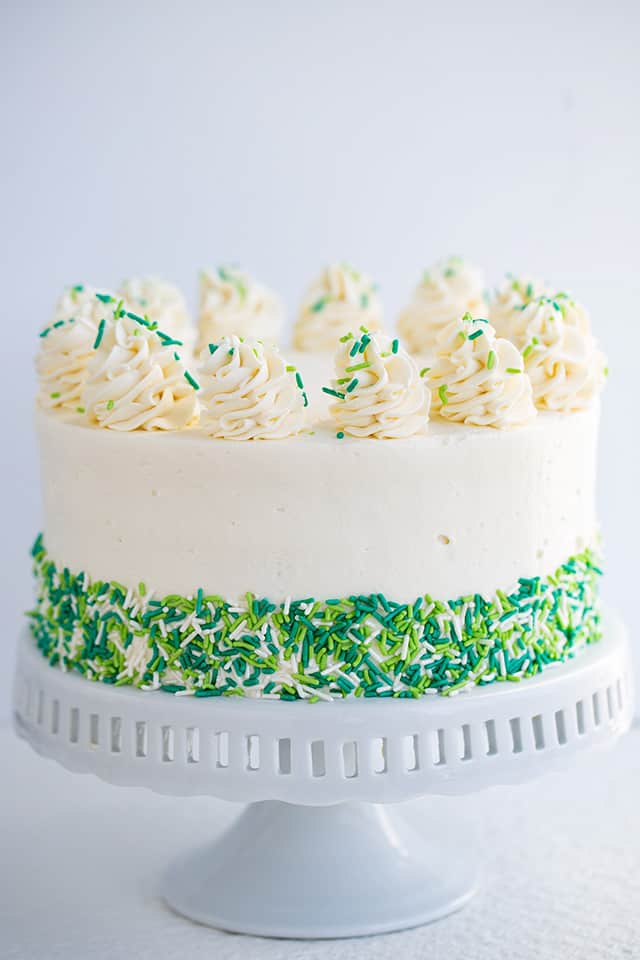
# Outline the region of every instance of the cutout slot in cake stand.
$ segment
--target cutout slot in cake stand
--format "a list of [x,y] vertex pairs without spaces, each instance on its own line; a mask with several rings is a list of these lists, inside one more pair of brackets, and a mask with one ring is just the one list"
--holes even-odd
[[464,794],[494,785],[521,782],[555,768],[564,768],[571,759],[593,747],[610,743],[629,727],[633,710],[629,645],[621,621],[607,613],[603,639],[572,660],[522,683],[495,684],[447,698],[427,697],[417,700],[354,700],[317,704],[226,698],[175,697],[100,684],[51,668],[26,635],[20,643],[14,702],[16,730],[38,751],[75,772],[92,773],[111,783],[180,796],[207,795],[250,804],[219,839],[174,863],[165,876],[161,892],[169,905],[190,919],[231,931],[278,937],[329,938],[388,932],[432,921],[461,907],[474,894],[475,880],[467,851],[454,852],[449,836],[440,844],[433,822],[412,823],[391,803],[427,795]]

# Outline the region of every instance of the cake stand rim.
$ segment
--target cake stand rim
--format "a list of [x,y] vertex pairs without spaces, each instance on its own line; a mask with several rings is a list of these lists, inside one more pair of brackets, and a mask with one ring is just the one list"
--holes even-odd
[[[603,618],[603,638],[572,659],[519,683],[496,683],[468,690],[455,697],[426,696],[419,699],[349,700],[313,703],[236,698],[172,697],[163,693],[117,688],[52,668],[34,644],[28,630],[24,629],[19,645],[14,696],[14,729],[40,754],[55,760],[73,772],[91,773],[116,785],[145,787],[159,793],[182,796],[206,795],[244,802],[273,799],[319,806],[345,801],[392,802],[425,796],[468,793],[494,785],[524,782],[560,766],[593,746],[611,744],[630,727],[633,714],[633,681],[627,630],[619,616],[606,606]],[[270,737],[290,741],[292,769],[260,777],[260,767],[204,764],[201,760],[176,762],[177,757],[162,757],[166,744],[155,743],[150,751],[131,754],[134,743],[109,752],[98,743],[87,743],[87,731],[73,730],[73,710],[80,728],[91,715],[103,717],[105,704],[109,715],[141,716],[135,723],[148,725],[151,736],[170,729],[180,735],[206,721],[210,732],[222,723],[229,728],[229,746],[237,746],[234,738],[262,737],[261,728],[268,728]],[[606,715],[596,724],[592,715],[575,737],[568,734],[565,743],[540,743],[525,722],[521,732],[521,749],[497,749],[494,756],[480,753],[472,740],[483,722],[542,717],[556,703],[561,711],[577,697],[587,704],[598,677],[604,677],[619,701],[614,711],[604,698],[599,710]],[[332,749],[341,738],[344,744],[385,740],[391,755],[385,757],[386,769],[331,776],[314,774],[310,757],[301,762],[301,744],[308,753],[318,738]],[[414,727],[432,736],[436,731],[449,758],[443,763],[428,763],[416,770],[402,769],[396,741],[410,736]],[[19,690],[21,683],[43,691],[39,696],[69,707],[54,734],[38,717],[39,703],[24,703]],[[452,738],[466,726],[471,733],[470,756],[456,756]]]

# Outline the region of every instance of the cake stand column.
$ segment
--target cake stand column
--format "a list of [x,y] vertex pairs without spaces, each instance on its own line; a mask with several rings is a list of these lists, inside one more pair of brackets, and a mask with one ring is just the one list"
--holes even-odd
[[424,823],[414,828],[401,807],[359,803],[344,803],[331,806],[300,806],[277,801],[251,803],[216,842],[183,857],[169,868],[161,889],[164,899],[177,912],[193,920],[233,932],[287,938],[335,938],[389,932],[433,921],[462,907],[475,892],[475,875],[464,854],[452,851],[450,838],[439,842],[436,831]]

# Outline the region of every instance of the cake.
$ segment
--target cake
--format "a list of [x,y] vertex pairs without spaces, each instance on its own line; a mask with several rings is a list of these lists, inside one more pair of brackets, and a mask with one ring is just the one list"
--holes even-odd
[[[470,307],[479,283],[447,276],[443,268],[437,284],[452,281],[443,315],[404,314],[404,338],[389,336],[351,315],[352,328],[334,337],[332,369],[324,385],[327,419],[316,417],[303,354],[278,345],[272,311],[266,309],[261,337],[246,327],[261,311],[245,310],[249,293],[237,290],[238,324],[228,308],[210,340],[207,325],[218,310],[200,311],[200,351],[191,359],[174,329],[165,331],[154,317],[117,294],[80,288],[42,333],[37,364],[41,384],[36,412],[45,524],[32,549],[37,601],[29,616],[35,643],[51,665],[95,681],[184,696],[235,696],[315,702],[345,698],[415,698],[527,678],[555,668],[600,638],[599,553],[595,492],[599,397],[606,371],[583,308],[567,295],[533,297],[504,309],[499,331]],[[411,348],[429,341],[430,362],[424,365]],[[460,292],[456,317],[448,307]]]

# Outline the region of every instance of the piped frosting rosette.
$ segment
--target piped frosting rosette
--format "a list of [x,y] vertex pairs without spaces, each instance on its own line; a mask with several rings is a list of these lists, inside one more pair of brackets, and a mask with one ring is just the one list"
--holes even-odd
[[375,334],[363,330],[358,338],[351,334],[343,336],[335,358],[336,375],[329,387],[322,389],[336,400],[329,408],[338,429],[338,436],[345,433],[354,437],[384,439],[405,438],[424,431],[428,420],[430,397],[414,361],[398,342],[381,333]]
[[510,339],[509,333],[513,322],[513,312],[520,309],[532,300],[549,293],[549,288],[541,282],[530,278],[507,273],[503,281],[496,289],[489,303],[489,319],[498,336]]
[[276,343],[280,337],[284,314],[282,304],[275,293],[255,280],[246,272],[234,266],[221,266],[214,270],[202,271],[200,279],[199,330],[199,350],[230,335],[258,338],[264,342]]
[[112,316],[117,300],[116,296],[108,292],[101,293],[89,286],[79,284],[67,289],[57,303],[51,324],[40,333],[40,350],[36,359],[36,367],[39,379],[39,403],[46,408],[61,408],[80,412],[82,391],[87,375],[87,368],[94,355],[94,346],[100,322]]
[[170,336],[180,339],[191,349],[193,345],[194,329],[184,296],[177,287],[156,277],[134,277],[123,281],[119,293],[137,314],[151,318],[158,326]]
[[244,338],[232,335],[210,344],[202,351],[199,375],[201,386],[201,423],[204,430],[214,438],[237,440],[282,439],[299,433],[305,425],[305,409],[308,403],[301,375],[293,365],[288,364],[275,346],[253,338]]
[[421,281],[416,288],[411,302],[401,313],[398,320],[398,330],[402,339],[412,353],[431,359],[435,353],[438,336],[453,321],[458,319],[467,312],[477,315],[484,310],[483,287],[483,275],[481,270],[459,257],[452,257],[436,264],[424,273]]
[[520,311],[511,328],[514,341],[521,349],[527,373],[532,383],[534,400],[537,407],[554,411],[569,412],[580,410],[588,406],[604,385],[607,371],[605,358],[589,329],[588,315],[582,306],[564,294],[553,298],[541,297],[531,302]]
[[532,397],[532,385],[524,369],[524,361],[517,348],[509,341],[496,337],[494,328],[485,319],[474,319],[467,313],[463,318],[450,324],[438,337],[436,358],[432,367],[422,372],[427,375],[432,393],[432,407],[444,419],[476,426],[487,426],[503,429],[527,424],[535,417],[536,412]]
[[156,324],[132,312],[127,312],[118,303],[109,320],[100,322],[95,344],[95,355],[89,366],[88,377],[82,396],[82,404],[90,421],[103,427],[119,431],[148,430],[178,430],[194,424],[198,418],[197,382],[188,371],[176,350],[182,343],[158,329]]
[[293,344],[296,349],[309,352],[333,351],[337,340],[351,330],[363,326],[372,331],[380,329],[382,321],[382,307],[376,286],[368,276],[346,263],[329,265],[309,288],[302,302],[293,333]]

